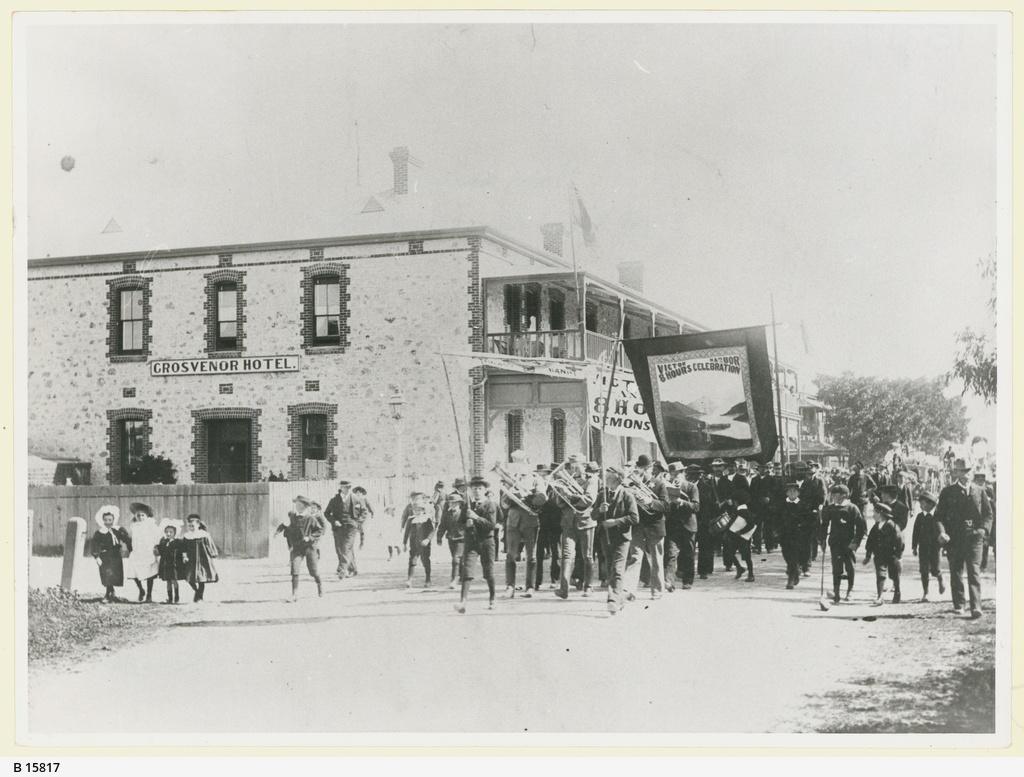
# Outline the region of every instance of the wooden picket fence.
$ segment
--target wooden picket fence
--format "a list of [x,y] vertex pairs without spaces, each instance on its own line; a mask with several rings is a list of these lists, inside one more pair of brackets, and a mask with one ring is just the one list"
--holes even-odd
[[[67,520],[74,516],[84,518],[88,523],[87,537],[95,531],[94,514],[104,504],[118,505],[123,513],[122,526],[128,523],[128,504],[137,501],[148,503],[158,518],[169,517],[184,519],[191,512],[201,515],[223,556],[240,558],[267,558],[273,552],[277,555],[284,542],[270,543],[274,530],[285,519],[295,497],[300,494],[318,502],[324,507],[337,490],[336,482],[328,480],[311,481],[172,485],[46,486],[29,486],[28,499],[33,554],[51,555],[62,553]],[[434,481],[431,477],[416,478],[369,478],[355,481],[366,489],[375,513],[375,522],[367,530],[368,552],[377,552],[385,537],[397,534],[397,526],[385,526],[385,505],[397,504],[396,522],[411,490],[422,490],[430,494]]]

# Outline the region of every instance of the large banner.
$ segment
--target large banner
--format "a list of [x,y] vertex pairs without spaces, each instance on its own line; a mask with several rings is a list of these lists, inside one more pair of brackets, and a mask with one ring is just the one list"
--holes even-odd
[[774,454],[778,444],[774,410],[774,395],[764,327],[752,327],[694,334],[623,341],[648,417],[665,458],[692,461],[703,461],[717,457],[726,457],[768,461]]
[[611,368],[605,364],[590,367],[587,386],[589,424],[593,427],[615,436],[640,438],[652,443],[657,442],[653,428],[633,374],[630,370],[616,369],[609,399],[609,381],[611,377]]

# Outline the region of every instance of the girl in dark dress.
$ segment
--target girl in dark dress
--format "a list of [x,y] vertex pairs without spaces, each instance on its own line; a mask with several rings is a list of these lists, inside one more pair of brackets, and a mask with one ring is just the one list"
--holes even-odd
[[182,553],[183,541],[176,537],[181,523],[180,520],[163,520],[160,525],[164,535],[157,545],[157,551],[159,559],[158,572],[159,578],[166,582],[167,592],[167,598],[166,603],[179,603],[179,591],[178,580],[185,577],[182,560]]
[[99,568],[101,584],[105,587],[104,602],[118,601],[113,588],[124,586],[124,573],[123,558],[131,552],[132,544],[131,538],[127,531],[117,525],[119,518],[119,509],[112,505],[103,505],[93,518],[99,527],[91,539],[91,552]]
[[187,518],[187,527],[182,536],[182,557],[187,581],[194,591],[194,602],[203,601],[206,583],[218,583],[218,576],[213,560],[219,553],[199,515],[192,513]]

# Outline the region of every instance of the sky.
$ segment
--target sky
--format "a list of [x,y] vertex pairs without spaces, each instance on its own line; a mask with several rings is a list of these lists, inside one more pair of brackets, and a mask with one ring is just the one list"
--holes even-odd
[[[568,219],[570,185],[575,185],[597,229],[597,244],[578,255],[585,268],[614,280],[618,261],[642,260],[648,296],[711,329],[768,323],[772,294],[780,326],[780,357],[809,374],[846,372],[892,377],[936,376],[950,369],[958,329],[990,327],[984,304],[989,289],[976,270],[977,261],[996,252],[996,31],[988,25],[828,24],[535,24],[100,25],[27,28],[28,240],[30,257],[350,234],[360,228],[357,203],[391,185],[390,149],[405,144],[419,161],[416,196],[460,203],[453,217],[488,224],[540,247],[539,224]],[[974,433],[994,433],[994,412],[969,401]],[[102,234],[111,217],[122,231]]]

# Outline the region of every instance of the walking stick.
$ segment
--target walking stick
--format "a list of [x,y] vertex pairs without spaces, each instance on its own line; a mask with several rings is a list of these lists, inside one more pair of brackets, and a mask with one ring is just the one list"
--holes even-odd
[[831,607],[831,602],[825,597],[825,553],[822,549],[821,557],[820,592],[819,607],[821,611],[825,612],[829,611]]

